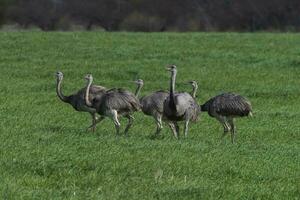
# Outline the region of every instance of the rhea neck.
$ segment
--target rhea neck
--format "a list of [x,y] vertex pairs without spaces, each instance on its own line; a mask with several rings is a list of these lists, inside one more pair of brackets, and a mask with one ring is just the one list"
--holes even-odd
[[57,78],[56,91],[58,97],[64,102],[69,103],[69,98],[67,96],[63,95],[62,90],[61,92],[61,87],[63,79],[64,78],[58,79],[60,78]]
[[176,74],[177,74],[176,69],[174,72],[173,70],[171,74],[170,87],[170,105],[173,107],[175,107],[175,102],[174,98],[175,88]]
[[86,105],[91,106],[92,106],[92,104],[89,99],[89,97],[90,87],[93,81],[92,79],[88,79],[87,85],[86,89],[85,98]]
[[141,89],[143,86],[143,84],[137,84],[137,87],[135,92],[135,96],[138,97],[140,93]]
[[174,94],[175,92],[175,86],[176,76],[177,72],[176,71],[172,71],[171,75],[170,86],[170,94]]
[[198,86],[197,85],[193,85],[192,96],[194,98],[196,98],[196,94],[198,89]]

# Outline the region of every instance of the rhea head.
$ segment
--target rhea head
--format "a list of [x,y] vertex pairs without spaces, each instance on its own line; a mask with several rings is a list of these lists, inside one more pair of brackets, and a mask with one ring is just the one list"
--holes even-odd
[[172,74],[176,74],[177,72],[176,66],[175,65],[171,65],[167,67],[166,66],[166,70],[170,71]]
[[198,88],[198,85],[196,81],[192,80],[192,81],[187,82],[192,85],[193,88]]
[[57,73],[56,71],[56,76],[58,81],[61,81],[63,78],[63,73],[59,71]]
[[84,78],[85,78],[85,80],[89,81],[87,82],[92,82],[93,80],[93,76],[91,74],[87,74]]
[[136,79],[138,80],[134,81],[138,86],[143,86],[144,84],[143,80],[141,79]]

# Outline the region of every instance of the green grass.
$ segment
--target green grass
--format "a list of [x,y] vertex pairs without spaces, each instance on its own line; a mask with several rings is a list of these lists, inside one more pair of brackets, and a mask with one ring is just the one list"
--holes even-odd
[[[209,199],[300,199],[300,34],[291,34],[183,33],[156,33],[150,34],[79,32],[73,33],[9,32],[0,32],[0,158],[0,199]],[[136,86],[128,81],[140,78],[145,80],[142,96],[159,89],[168,89],[169,73],[164,70],[165,65],[175,63],[178,67],[177,90],[192,90],[182,83],[188,80],[197,80],[199,84],[198,102],[202,103],[209,98],[224,91],[230,91],[242,94],[251,100],[254,110],[254,117],[237,119],[238,136],[236,144],[232,145],[228,136],[224,142],[220,143],[222,128],[216,120],[203,113],[199,122],[190,126],[190,132],[187,139],[175,140],[166,125],[162,132],[162,136],[156,139],[150,137],[156,129],[152,119],[140,113],[135,114],[136,119],[128,138],[121,136],[116,138],[113,123],[108,118],[99,124],[95,133],[85,131],[91,120],[89,114],[76,112],[72,107],[61,102],[57,97],[55,91],[55,72],[61,70],[65,75],[63,86],[64,93],[69,95],[85,85],[84,74],[93,73],[95,83],[108,87],[123,87],[133,91]],[[123,129],[126,122],[123,118],[121,122]]]

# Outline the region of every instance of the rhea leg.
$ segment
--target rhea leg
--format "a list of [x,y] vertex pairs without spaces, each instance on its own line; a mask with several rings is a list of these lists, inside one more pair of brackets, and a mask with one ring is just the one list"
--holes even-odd
[[185,136],[186,138],[188,134],[188,130],[189,120],[188,118],[185,122],[184,131]]
[[92,130],[92,132],[94,132],[96,128],[96,124],[97,118],[96,113],[91,113],[92,119],[92,125],[91,125],[87,128]]
[[178,139],[178,134],[176,128],[176,124],[175,126],[174,122],[170,122],[168,123],[173,133],[175,138]]
[[118,114],[116,110],[111,110],[108,114],[109,117],[113,120],[116,130],[116,135],[119,135],[120,123],[118,119]]
[[100,116],[100,118],[97,118],[96,113],[91,114],[92,116],[92,125],[91,125],[87,128],[90,129],[94,132],[96,128],[96,124],[100,123],[105,117],[104,116]]
[[234,124],[234,119],[232,118],[228,118],[228,121],[231,127],[231,142],[234,143],[235,142],[236,128]]
[[124,134],[127,135],[128,135],[128,131],[132,124],[133,124],[134,118],[134,117],[130,115],[126,115],[124,116],[128,119],[128,123],[125,129]]
[[230,130],[230,126],[226,119],[226,117],[217,115],[216,118],[222,125],[224,129],[224,131],[222,135],[221,139],[225,137],[223,136],[227,136],[226,135],[229,131]]
[[162,129],[163,128],[162,123],[162,116],[157,114],[154,118],[156,122],[157,128],[155,135],[158,135]]
[[95,121],[95,125],[99,123],[104,119],[106,118],[104,116],[100,116],[100,118],[99,118]]
[[177,122],[176,121],[172,122],[174,123],[177,134],[178,132],[178,137],[181,137],[179,136],[180,134],[180,128]]

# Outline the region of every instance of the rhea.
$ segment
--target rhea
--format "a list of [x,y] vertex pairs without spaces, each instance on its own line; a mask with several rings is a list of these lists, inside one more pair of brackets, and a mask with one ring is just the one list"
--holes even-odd
[[[62,92],[62,86],[63,78],[64,76],[62,72],[57,72],[56,75],[57,80],[56,89],[57,96],[58,96],[60,100],[71,105],[76,111],[85,112],[87,112],[91,114],[92,118],[92,125],[88,128],[92,128],[94,132],[95,128],[97,122],[96,109],[89,106],[85,103],[85,94],[86,88],[81,88],[78,92],[68,96],[65,96]],[[106,91],[106,88],[101,86],[93,85],[92,85],[90,90],[89,97],[91,99],[96,98],[96,96]]]
[[128,123],[125,129],[124,133],[127,135],[129,129],[133,123],[134,118],[133,118],[132,114],[140,109],[140,105],[138,100],[135,95],[128,91],[121,88],[114,88],[106,91],[100,95],[93,99],[93,101],[90,101],[89,96],[90,92],[90,88],[93,81],[93,76],[89,74],[84,78],[87,80],[87,84],[85,97],[85,101],[87,105],[95,109],[97,113],[102,117],[98,119],[98,123],[106,117],[109,117],[113,121],[116,130],[116,134],[119,135],[119,130],[121,125],[119,121],[119,117],[122,116],[126,117],[128,119]]
[[232,93],[223,93],[212,98],[202,105],[201,106],[201,111],[208,112],[208,114],[212,117],[216,118],[222,125],[224,129],[224,134],[223,132],[222,139],[230,130],[231,134],[231,143],[235,143],[236,127],[234,123],[234,118],[238,117],[251,116],[252,116],[252,107],[250,102],[244,97],[240,95]]
[[[157,128],[155,134],[155,136],[159,135],[163,127],[162,125],[162,121],[166,121],[170,127],[174,135],[176,134],[176,130],[178,133],[179,127],[177,123],[178,122],[169,121],[164,117],[163,116],[163,106],[164,102],[169,95],[168,91],[161,90],[159,91],[154,92],[151,94],[140,98],[141,109],[145,115],[152,116],[154,119],[156,123]],[[139,88],[141,88],[142,87],[144,83],[142,79],[137,79],[139,80],[135,81],[138,86],[136,93],[137,98],[139,94]]]
[[[163,106],[164,102],[169,95],[169,92],[161,90],[159,91],[153,92],[153,93],[146,96],[140,98],[141,109],[144,114],[150,116],[152,116],[154,119],[157,127],[156,130],[155,135],[158,135],[162,129],[163,128],[162,124],[163,116]],[[136,81],[135,81],[138,86],[138,88],[142,87],[144,84],[143,80],[139,79]],[[139,93],[139,91],[137,88],[136,96],[138,97]],[[171,125],[169,126],[173,126],[175,125]]]
[[[175,89],[175,85],[177,72],[177,68],[175,65],[172,65],[166,69],[171,72],[170,85],[170,90],[169,95],[165,101],[164,100],[163,115],[170,121],[175,122],[180,121],[184,121],[184,134],[186,138],[188,134],[188,130],[189,122],[192,121],[193,122],[197,120],[200,113],[200,109],[199,106],[196,101],[189,93],[185,92],[176,92]],[[179,130],[174,131],[176,132],[173,131],[175,137],[178,138],[179,134]],[[176,127],[172,127],[173,129]]]
[[198,85],[196,81],[193,80],[188,82],[192,87],[192,90],[190,94],[191,94],[194,99],[196,99],[196,94],[198,89]]

